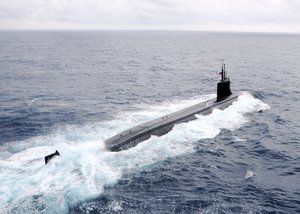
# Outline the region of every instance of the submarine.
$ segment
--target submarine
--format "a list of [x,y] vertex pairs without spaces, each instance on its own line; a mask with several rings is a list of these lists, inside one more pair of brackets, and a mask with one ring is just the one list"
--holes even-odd
[[152,136],[161,136],[166,134],[174,128],[175,124],[182,123],[197,119],[196,114],[206,115],[211,113],[215,108],[224,109],[236,101],[241,92],[236,93],[232,94],[230,87],[230,79],[227,75],[225,69],[225,65],[222,61],[221,73],[220,71],[221,78],[217,85],[217,97],[208,100],[194,105],[189,107],[164,116],[142,124],[136,126],[122,132],[105,140],[105,146],[109,151],[116,152],[129,149],[144,141],[148,139]]

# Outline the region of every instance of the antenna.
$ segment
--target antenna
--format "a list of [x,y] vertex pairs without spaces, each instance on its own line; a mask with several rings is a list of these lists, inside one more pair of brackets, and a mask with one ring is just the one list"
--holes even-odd
[[228,79],[227,78],[225,67],[225,62],[224,64],[224,80]]
[[221,72],[221,81],[224,81],[225,79],[225,68],[224,59],[222,59],[222,63]]

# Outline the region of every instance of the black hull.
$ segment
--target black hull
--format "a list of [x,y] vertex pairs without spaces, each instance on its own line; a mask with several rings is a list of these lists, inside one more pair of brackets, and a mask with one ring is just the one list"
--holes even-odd
[[167,133],[172,130],[175,124],[187,122],[196,119],[196,114],[206,115],[211,113],[214,108],[224,109],[236,101],[240,93],[236,93],[238,94],[233,94],[224,99],[218,101],[214,98],[209,100],[178,111],[148,122],[142,124],[127,130],[106,140],[105,143],[107,149],[111,151],[119,151],[126,150],[135,146],[139,143],[149,139],[152,135],[157,136],[161,136]]

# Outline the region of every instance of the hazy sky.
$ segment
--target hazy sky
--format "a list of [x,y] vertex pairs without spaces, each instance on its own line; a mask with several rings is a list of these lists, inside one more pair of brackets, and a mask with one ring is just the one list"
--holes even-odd
[[300,0],[0,0],[0,29],[146,29],[169,30],[197,30],[238,31],[279,32],[296,32],[300,33]]

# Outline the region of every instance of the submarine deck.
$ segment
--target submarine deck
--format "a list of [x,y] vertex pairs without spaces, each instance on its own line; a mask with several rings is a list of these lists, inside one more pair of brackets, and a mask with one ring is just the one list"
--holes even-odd
[[241,93],[237,93],[231,95],[225,99],[217,102],[215,97],[206,101],[202,102],[181,110],[175,112],[153,120],[139,125],[132,128],[124,131],[106,140],[105,143],[106,148],[111,151],[119,151],[128,149],[135,146],[139,143],[148,139],[153,135],[157,136],[161,136],[169,132],[173,128],[175,124],[179,123],[186,122],[196,119],[196,114],[206,115],[212,112],[213,109],[216,108],[223,109],[232,104],[238,97]]

